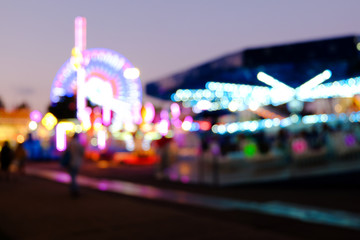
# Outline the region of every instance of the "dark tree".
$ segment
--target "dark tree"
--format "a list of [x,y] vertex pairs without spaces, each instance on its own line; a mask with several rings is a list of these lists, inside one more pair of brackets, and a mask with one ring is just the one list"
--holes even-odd
[[25,109],[30,109],[29,105],[25,102],[24,102],[20,104],[14,109],[18,110]]
[[76,97],[74,96],[71,97],[65,96],[61,98],[59,102],[55,103],[53,103],[48,107],[48,111],[54,115],[57,119],[61,119],[76,118]]
[[0,99],[0,109],[4,109],[5,107],[5,106],[1,98]]

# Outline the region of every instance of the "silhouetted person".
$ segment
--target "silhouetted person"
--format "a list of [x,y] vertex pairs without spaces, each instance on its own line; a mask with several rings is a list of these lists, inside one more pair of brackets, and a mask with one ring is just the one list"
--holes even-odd
[[25,164],[27,157],[27,153],[24,148],[22,143],[19,143],[16,148],[15,150],[14,157],[14,162],[15,160],[18,167],[18,173],[22,175],[26,174],[25,173]]
[[68,170],[71,177],[70,190],[70,192],[73,197],[77,197],[79,193],[79,188],[76,179],[77,176],[83,161],[84,155],[85,150],[81,143],[80,144],[78,137],[80,136],[76,133],[71,140],[69,144],[70,159],[69,166]]
[[1,150],[0,159],[1,157],[1,169],[4,174],[6,179],[9,179],[9,167],[13,159],[13,150],[10,148],[9,143],[8,141],[5,141]]

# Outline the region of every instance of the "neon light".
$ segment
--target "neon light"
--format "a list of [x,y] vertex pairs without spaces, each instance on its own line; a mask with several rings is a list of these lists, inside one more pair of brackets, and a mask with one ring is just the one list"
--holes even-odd
[[66,145],[66,129],[60,124],[58,124],[56,128],[56,149],[59,151],[63,151],[65,150],[67,146]]
[[327,80],[331,77],[332,73],[330,70],[325,70],[325,71],[311,79],[297,88],[298,91],[305,91],[313,88],[317,86],[323,82]]
[[265,72],[259,72],[257,75],[258,80],[263,82],[268,85],[273,87],[274,88],[278,88],[287,89],[289,91],[294,91],[294,89],[279,81],[269,75],[264,73]]
[[110,91],[104,91],[109,94],[102,94],[102,97],[106,96],[110,97],[101,102],[100,106],[104,106],[103,117],[103,121],[105,125],[110,125],[109,115],[110,108],[114,113],[113,118],[115,123],[120,124],[129,121],[139,122],[139,114],[133,115],[131,111],[141,104],[142,93],[139,75],[139,70],[133,67],[129,61],[121,55],[111,50],[98,48],[94,49],[86,49],[86,19],[78,16],[75,20],[75,46],[73,49],[71,58],[65,62],[56,75],[52,85],[50,97],[52,102],[58,102],[62,96],[73,96],[76,90],[77,100],[77,116],[84,126],[86,127],[82,129],[88,129],[90,116],[86,110],[86,98],[95,92],[88,88],[86,84],[94,78],[98,78],[107,83],[110,87]]
[[86,49],[86,18],[82,17],[76,17],[75,20],[75,47],[82,51]]
[[101,150],[105,149],[106,145],[106,132],[104,130],[100,130],[99,132],[98,130],[97,139],[97,144],[99,149]]
[[144,106],[145,112],[145,113],[143,117],[144,122],[146,123],[150,123],[154,120],[155,114],[155,109],[153,104],[149,102],[146,102]]

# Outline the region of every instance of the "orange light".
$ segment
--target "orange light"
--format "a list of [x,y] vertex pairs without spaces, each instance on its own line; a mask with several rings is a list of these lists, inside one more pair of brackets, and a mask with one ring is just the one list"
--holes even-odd
[[25,139],[23,135],[18,135],[17,137],[17,141],[18,143],[22,143],[26,140]]

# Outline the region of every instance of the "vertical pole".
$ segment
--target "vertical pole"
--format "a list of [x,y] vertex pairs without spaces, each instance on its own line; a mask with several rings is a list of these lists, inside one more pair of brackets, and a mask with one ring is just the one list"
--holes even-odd
[[75,58],[77,69],[77,116],[81,122],[85,118],[86,110],[85,112],[86,102],[86,96],[84,90],[85,80],[86,74],[85,70],[83,66],[84,61],[83,56],[83,52],[86,48],[86,19],[83,17],[77,17],[75,20],[75,41],[74,54],[76,54]]

